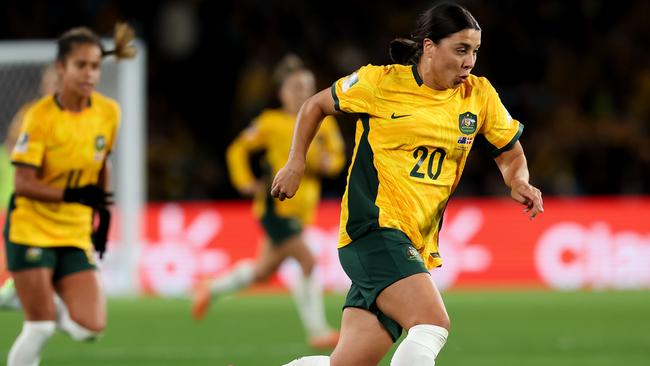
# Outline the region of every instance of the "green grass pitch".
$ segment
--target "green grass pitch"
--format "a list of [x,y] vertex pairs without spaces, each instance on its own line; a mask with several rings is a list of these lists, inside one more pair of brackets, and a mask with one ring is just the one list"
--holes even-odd
[[[442,366],[650,366],[650,292],[569,292],[565,293],[536,291],[509,292],[499,291],[456,291],[443,294],[452,320],[452,333],[436,364]],[[176,365],[253,366],[280,365],[298,356],[316,353],[305,345],[303,332],[291,299],[288,295],[253,295],[249,294],[215,303],[203,323],[194,323],[189,316],[189,301],[181,299],[114,299],[109,302],[109,325],[102,340],[94,344],[78,344],[59,334],[52,339],[45,350],[41,365],[49,366],[104,365]],[[5,360],[9,347],[20,330],[22,315],[15,312],[0,312],[0,359]],[[329,295],[326,300],[329,321],[338,325],[343,296]],[[389,366],[389,354],[380,365]]]

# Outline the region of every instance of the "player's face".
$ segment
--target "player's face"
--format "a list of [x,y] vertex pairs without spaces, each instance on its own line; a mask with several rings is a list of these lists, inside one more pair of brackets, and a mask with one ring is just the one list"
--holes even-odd
[[314,75],[309,71],[305,70],[301,70],[292,73],[283,82],[279,92],[279,97],[282,104],[283,108],[293,114],[297,114],[297,113],[304,102],[316,92],[316,88]]
[[436,44],[431,42],[428,48],[425,43],[425,51],[424,56],[429,55],[431,61],[430,66],[434,79],[435,89],[445,89],[456,88],[466,81],[476,62],[478,50],[481,42],[481,32],[474,29],[466,29],[455,33],[441,40]]
[[61,78],[64,92],[70,92],[83,97],[89,97],[94,90],[100,78],[100,69],[102,57],[101,50],[96,44],[90,43],[80,43],[73,46],[71,51],[62,63],[57,63],[57,70]]

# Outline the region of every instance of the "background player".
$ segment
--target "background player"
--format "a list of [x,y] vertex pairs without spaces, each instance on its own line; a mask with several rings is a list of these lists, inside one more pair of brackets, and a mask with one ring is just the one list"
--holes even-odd
[[[10,157],[16,167],[15,194],[11,199],[4,231],[8,267],[12,274],[25,317],[22,330],[9,352],[8,366],[37,365],[43,348],[57,326],[76,340],[95,339],[105,327],[106,319],[105,300],[95,268],[91,239],[93,210],[104,210],[110,196],[106,191],[109,180],[108,156],[114,144],[118,128],[120,111],[116,102],[96,92],[95,87],[99,81],[102,57],[113,53],[118,59],[133,57],[136,51],[129,45],[134,36],[132,29],[124,24],[117,24],[115,34],[115,50],[106,51],[95,33],[86,28],[74,28],[63,34],[59,40],[55,68],[60,81],[57,93],[43,97],[26,111],[20,135]],[[61,297],[61,302],[54,302],[55,291]]]
[[[316,92],[314,74],[305,67],[300,59],[293,55],[288,55],[279,63],[274,73],[280,108],[264,110],[236,139],[228,148],[227,161],[233,185],[244,195],[255,197],[253,211],[264,229],[266,237],[259,255],[255,261],[245,260],[235,264],[232,271],[212,282],[200,285],[196,293],[193,314],[198,319],[203,317],[212,298],[245,288],[254,283],[266,281],[278,268],[283,261],[290,257],[295,258],[300,265],[303,275],[292,289],[301,318],[311,346],[317,348],[334,348],[339,335],[327,325],[323,307],[322,292],[319,282],[313,277],[315,261],[303,237],[303,227],[312,221],[321,195],[320,177],[324,175],[332,177],[340,173],[345,161],[343,143],[335,119],[327,117],[308,154],[304,179],[301,192],[292,201],[280,202],[271,198],[269,193],[271,177],[279,170],[288,157],[296,115],[302,103]],[[263,177],[259,180],[254,177],[249,161],[252,153],[264,150],[263,167]]]

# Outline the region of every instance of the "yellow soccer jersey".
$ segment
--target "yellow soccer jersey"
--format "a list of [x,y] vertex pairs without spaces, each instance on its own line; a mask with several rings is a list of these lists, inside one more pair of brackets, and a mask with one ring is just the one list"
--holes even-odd
[[358,113],[360,118],[357,124],[353,159],[349,169],[347,187],[343,198],[340,224],[339,247],[343,247],[370,230],[380,228],[392,228],[400,230],[409,237],[422,256],[428,269],[442,264],[438,249],[438,235],[447,202],[458,183],[476,134],[481,133],[492,146],[494,157],[512,147],[522,133],[523,125],[511,118],[487,79],[470,75],[466,83],[456,89],[437,91],[424,85],[416,67],[399,65],[379,66],[368,65],[334,83],[331,89],[336,109],[348,113]]
[[[99,174],[114,143],[119,124],[120,110],[116,102],[98,93],[93,93],[90,99],[91,105],[82,111],[75,113],[62,109],[53,95],[44,96],[26,111],[20,135],[11,155],[12,162],[16,165],[25,165],[37,168],[39,178],[47,185],[58,188],[75,187],[97,183]],[[72,246],[87,250],[91,249],[92,209],[77,203],[55,202],[45,202],[17,196],[9,214],[9,239],[17,244],[47,247],[62,246]]]
[[[255,197],[254,208],[255,215],[260,217],[269,209],[274,209],[277,216],[297,218],[303,224],[311,223],[320,197],[321,189],[319,167],[324,158],[328,160],[326,175],[333,176],[337,175],[345,165],[344,146],[335,118],[326,117],[307,154],[305,174],[301,182],[301,186],[294,198],[285,201],[273,200],[267,200],[271,188],[267,187]],[[258,116],[247,129],[243,131],[229,147],[227,153],[227,161],[231,179],[233,184],[240,189],[253,183],[255,179],[249,164],[249,156],[252,152],[265,150],[264,159],[271,175],[266,183],[270,185],[272,178],[285,164],[289,154],[295,121],[295,117],[279,109],[266,109]],[[268,202],[272,202],[275,207],[266,207]]]

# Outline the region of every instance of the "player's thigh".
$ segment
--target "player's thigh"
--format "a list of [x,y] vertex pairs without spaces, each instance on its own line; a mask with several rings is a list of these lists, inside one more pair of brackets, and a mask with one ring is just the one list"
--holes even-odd
[[88,269],[66,275],[58,279],[55,283],[57,292],[67,307],[71,318],[80,325],[92,331],[100,331],[104,329],[106,322],[106,302],[104,293],[96,270]]
[[54,291],[52,284],[52,268],[41,267],[43,268],[33,268],[17,271],[11,273],[14,280],[16,291],[21,303],[21,306],[25,315],[25,320],[32,321],[56,320],[56,309],[53,301]]
[[308,275],[311,273],[315,264],[315,259],[304,239],[303,234],[297,234],[287,239],[279,248],[284,253],[285,257],[291,257],[296,259],[304,273]]
[[52,286],[53,271],[57,263],[56,253],[53,249],[14,243],[6,239],[5,245],[7,265],[15,282],[16,291],[27,320],[33,321],[44,320],[52,320],[56,318],[56,312],[53,301],[54,290]]
[[440,326],[449,329],[449,318],[443,301],[441,295],[431,277],[428,273],[418,273],[402,279],[385,288],[378,296],[376,302],[379,309],[385,314],[400,324],[403,328],[408,329],[417,324],[431,324]]
[[388,351],[393,343],[392,338],[378,320],[376,315],[366,310],[352,307],[344,308],[342,318],[340,336],[339,341],[331,356],[330,366],[376,366]]

